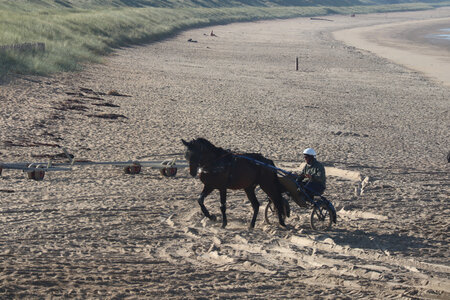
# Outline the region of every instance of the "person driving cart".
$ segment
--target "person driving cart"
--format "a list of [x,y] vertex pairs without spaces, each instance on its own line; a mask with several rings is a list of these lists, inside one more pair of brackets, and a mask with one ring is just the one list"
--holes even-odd
[[315,194],[321,195],[326,188],[326,175],[324,166],[316,158],[316,154],[315,150],[311,148],[306,148],[303,153],[306,164],[298,177],[286,176],[279,178],[280,182],[291,195],[294,201],[301,207],[306,207],[305,195],[299,190],[295,181],[304,187],[303,189],[311,199]]

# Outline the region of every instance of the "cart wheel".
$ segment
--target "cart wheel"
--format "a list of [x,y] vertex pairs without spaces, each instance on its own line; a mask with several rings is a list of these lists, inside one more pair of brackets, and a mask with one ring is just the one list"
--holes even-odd
[[177,173],[177,168],[175,167],[167,167],[169,168],[164,168],[160,169],[160,173],[165,177],[174,177]]
[[139,165],[131,165],[124,168],[124,173],[129,174],[139,174],[141,171],[141,166]]
[[324,231],[330,229],[332,224],[333,214],[329,206],[324,203],[321,203],[318,208],[316,205],[313,209],[311,216],[310,223],[311,223],[311,227],[313,230]]
[[[268,202],[268,203],[265,208],[265,214],[264,212],[265,222],[270,225],[279,223],[278,214],[274,204],[270,199]],[[287,219],[285,218],[287,217],[283,215],[283,220]]]
[[35,171],[27,172],[29,180],[30,179],[32,179],[36,181],[42,181],[44,179],[45,173],[44,171],[37,170]]
[[275,207],[272,201],[269,200],[268,203],[265,208],[265,215],[264,213],[266,223],[270,225],[274,224],[277,217],[277,212]]

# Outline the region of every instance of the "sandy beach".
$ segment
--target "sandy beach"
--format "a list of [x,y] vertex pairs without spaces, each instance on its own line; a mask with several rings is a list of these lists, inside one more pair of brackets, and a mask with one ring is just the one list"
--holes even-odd
[[[416,35],[394,36],[413,28],[450,19],[450,8],[430,11],[326,17],[329,21],[306,18],[225,25],[186,31],[173,38],[145,46],[121,48],[99,65],[88,65],[83,72],[62,74],[49,77],[21,76],[5,79],[0,86],[0,162],[46,162],[51,157],[60,156],[64,146],[79,159],[98,161],[158,160],[166,158],[183,158],[184,149],[181,139],[206,138],[219,147],[244,152],[258,152],[275,161],[278,166],[294,171],[299,169],[304,148],[313,146],[329,171],[326,194],[338,211],[337,224],[328,232],[313,231],[308,224],[311,209],[299,208],[291,201],[293,212],[286,229],[264,223],[263,211],[268,199],[261,191],[257,194],[261,207],[255,229],[248,231],[252,208],[243,191],[228,191],[228,227],[204,218],[196,201],[204,185],[181,168],[175,178],[164,178],[157,170],[145,168],[137,175],[124,175],[121,168],[112,166],[74,167],[72,172],[48,172],[43,181],[31,181],[20,171],[3,170],[0,180],[0,298],[144,299],[148,298],[191,299],[229,298],[280,299],[448,299],[450,295],[449,206],[449,126],[450,90],[447,79],[421,69],[419,59],[433,57],[443,69],[448,61],[444,48],[431,46],[420,52],[420,39]],[[411,46],[407,56],[416,54],[414,66],[382,53],[388,47],[393,54],[406,40]],[[204,202],[212,212],[220,216],[219,194],[214,191]],[[362,195],[354,194],[360,179],[368,178]],[[299,71],[295,70],[296,56],[299,60]],[[371,38],[382,27],[383,33]]]

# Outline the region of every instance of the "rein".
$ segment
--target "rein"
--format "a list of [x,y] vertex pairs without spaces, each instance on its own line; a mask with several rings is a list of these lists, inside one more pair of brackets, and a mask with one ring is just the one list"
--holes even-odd
[[257,165],[261,165],[268,168],[275,170],[279,174],[284,175],[288,175],[297,176],[293,173],[280,168],[274,166],[258,160],[244,155],[239,154],[235,154],[235,156],[241,158],[246,159],[256,164]]

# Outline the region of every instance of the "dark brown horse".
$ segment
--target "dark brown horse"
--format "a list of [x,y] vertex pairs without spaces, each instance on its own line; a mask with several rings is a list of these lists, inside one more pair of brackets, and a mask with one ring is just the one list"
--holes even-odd
[[260,205],[255,194],[255,188],[259,185],[264,192],[268,195],[275,205],[278,213],[279,221],[280,225],[285,226],[284,219],[284,206],[281,194],[281,188],[275,171],[267,167],[256,164],[249,159],[241,158],[244,156],[273,166],[275,164],[271,160],[264,158],[261,154],[249,153],[241,154],[237,155],[231,152],[215,146],[204,138],[199,138],[188,142],[182,140],[183,144],[187,147],[186,158],[189,162],[190,169],[190,173],[194,178],[198,173],[200,179],[204,185],[203,191],[201,192],[198,202],[204,215],[215,222],[216,218],[215,215],[210,214],[204,204],[204,200],[213,190],[218,189],[220,193],[221,208],[222,216],[222,227],[225,228],[227,224],[226,211],[226,197],[227,189],[244,189],[253,209],[253,216],[249,228],[254,228]]

